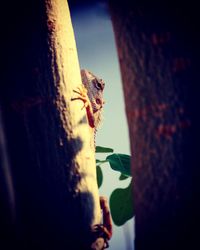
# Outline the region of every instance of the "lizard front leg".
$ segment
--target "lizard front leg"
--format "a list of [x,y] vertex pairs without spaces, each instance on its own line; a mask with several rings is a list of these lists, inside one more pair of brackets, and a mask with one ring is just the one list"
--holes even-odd
[[95,127],[95,122],[92,106],[87,93],[87,89],[82,85],[81,84],[78,88],[77,86],[77,90],[73,90],[73,92],[77,94],[78,96],[74,98],[71,98],[72,102],[74,100],[82,100],[84,104],[82,108],[86,108],[87,116],[89,125],[93,128]]

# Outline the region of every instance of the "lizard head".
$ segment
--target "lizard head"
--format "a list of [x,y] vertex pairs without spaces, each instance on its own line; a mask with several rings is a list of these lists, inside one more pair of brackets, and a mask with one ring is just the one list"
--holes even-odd
[[82,81],[87,90],[87,92],[93,111],[93,112],[96,118],[95,118],[97,126],[100,123],[101,119],[102,109],[105,102],[103,98],[103,93],[105,85],[104,81],[93,74],[90,71],[86,70],[81,70],[81,73]]
[[92,98],[91,100],[93,108],[93,112],[95,113],[96,112],[102,108],[105,102],[103,98],[103,92],[105,85],[105,84],[102,79],[96,78],[96,77],[92,79],[91,82],[92,95],[91,98]]
[[104,81],[101,79],[97,77],[90,72],[86,70],[81,70],[82,81],[88,92],[87,93],[93,109],[93,113],[95,113],[100,110],[101,110],[105,102],[103,98],[103,93],[105,85]]

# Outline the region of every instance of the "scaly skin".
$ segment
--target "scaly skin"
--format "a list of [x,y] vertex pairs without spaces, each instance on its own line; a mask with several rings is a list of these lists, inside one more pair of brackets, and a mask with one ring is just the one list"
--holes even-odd
[[[87,115],[88,121],[89,126],[93,129],[94,136],[94,140],[93,144],[95,150],[95,134],[98,127],[102,119],[102,109],[105,102],[103,98],[103,92],[105,85],[102,79],[100,79],[87,70],[83,69],[81,72],[82,81],[83,85],[81,85],[75,90],[72,91],[77,94],[77,97],[71,99],[74,100],[80,100],[84,102],[83,108],[86,108]],[[98,225],[94,225],[93,232],[96,235],[95,238],[103,238],[105,242],[103,248],[104,249],[109,247],[108,242],[112,235],[112,222],[108,204],[106,197],[100,197],[100,206],[102,210],[103,216],[103,224]]]

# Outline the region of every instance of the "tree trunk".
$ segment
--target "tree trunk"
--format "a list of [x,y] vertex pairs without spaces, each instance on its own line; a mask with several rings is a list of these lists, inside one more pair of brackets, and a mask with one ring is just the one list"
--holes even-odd
[[198,234],[200,204],[198,198],[200,192],[199,147],[199,121],[197,110],[199,103],[199,43],[197,31],[198,18],[197,7],[190,2],[186,5],[181,1],[176,2],[177,6],[170,2],[142,1],[124,1],[120,4],[110,0],[110,8],[118,52],[123,84],[130,137],[132,157],[133,191],[135,212],[136,250],[159,249],[197,249],[199,245]]
[[14,187],[15,211],[16,216],[15,223],[15,237],[10,237],[12,247],[23,249],[88,249],[91,242],[91,227],[95,224],[99,224],[101,220],[94,153],[90,144],[92,135],[88,126],[85,109],[81,109],[84,104],[80,101],[70,101],[74,94],[73,90],[81,84],[80,72],[75,41],[67,1],[63,0],[32,0],[28,1],[12,1],[4,5],[4,11],[9,13],[9,21],[3,30],[3,56],[4,64],[0,89],[0,105],[2,111],[11,170],[10,176]]

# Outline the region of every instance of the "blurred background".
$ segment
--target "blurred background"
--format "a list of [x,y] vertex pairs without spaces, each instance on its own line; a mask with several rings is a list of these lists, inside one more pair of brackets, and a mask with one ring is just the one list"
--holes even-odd
[[[89,3],[74,1],[69,1],[69,4],[78,52],[79,61],[81,69],[87,69],[97,76],[105,81],[104,97],[105,101],[103,120],[101,127],[97,130],[96,145],[107,147],[114,149],[114,153],[121,153],[130,155],[129,138],[126,118],[125,113],[124,99],[122,89],[118,60],[113,31],[108,8],[104,1],[99,2],[94,1]],[[134,219],[130,219],[125,225],[118,227],[114,225],[113,232],[113,236],[110,242],[110,250],[134,250]],[[108,163],[101,165],[103,173],[103,183],[100,189],[100,194],[109,198],[113,190],[117,188],[126,188],[130,182],[130,178],[126,180],[119,181],[120,174],[111,169]],[[97,154],[95,158],[105,160],[106,154]]]

